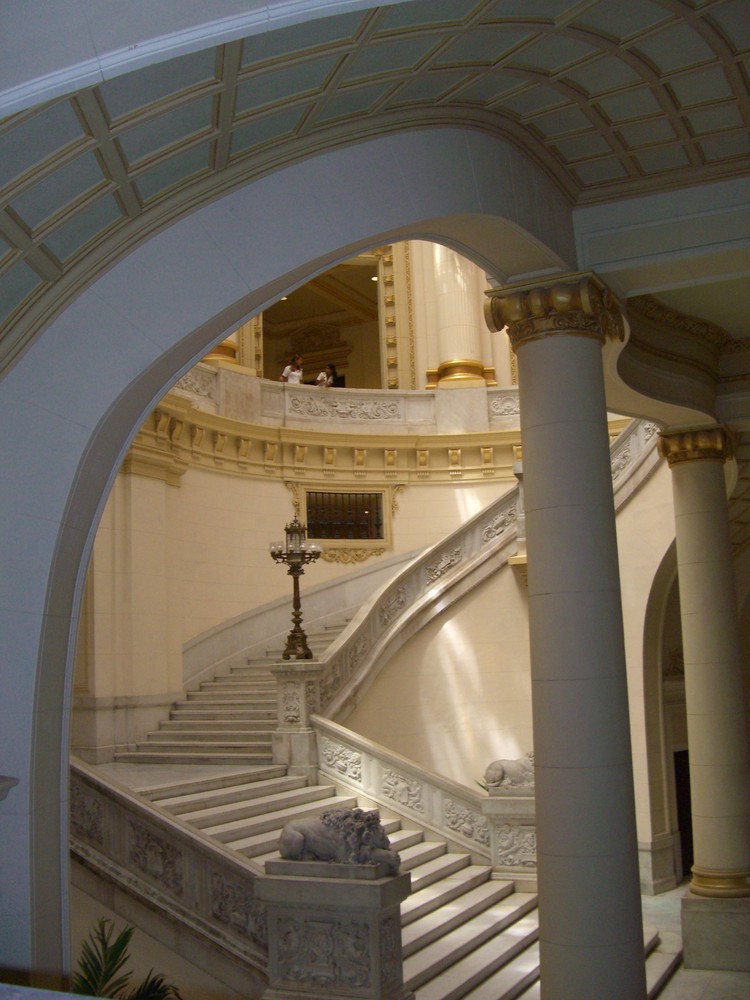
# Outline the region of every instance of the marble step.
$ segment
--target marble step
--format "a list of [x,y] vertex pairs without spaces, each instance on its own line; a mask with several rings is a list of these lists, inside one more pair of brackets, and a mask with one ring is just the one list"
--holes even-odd
[[167,720],[161,720],[158,732],[163,733],[174,731],[193,732],[198,733],[204,731],[220,732],[227,731],[247,734],[261,732],[268,734],[275,728],[275,719],[240,720],[234,719],[227,719],[218,713],[214,713],[217,717],[213,719],[202,718],[198,719],[174,718]]
[[647,997],[651,1000],[657,997],[662,989],[682,963],[682,951],[676,953],[661,951],[657,948],[647,955],[646,964]]
[[270,754],[271,740],[260,740],[249,737],[234,739],[218,734],[211,740],[203,741],[199,739],[189,738],[176,739],[162,738],[162,734],[154,734],[159,737],[135,744],[137,751],[146,753],[160,751],[167,753],[199,753],[204,751],[212,753],[235,754],[250,754],[263,752],[266,747]]
[[215,774],[198,777],[187,777],[181,780],[171,779],[167,782],[157,782],[152,785],[139,788],[139,794],[161,805],[161,800],[168,799],[176,800],[180,797],[203,794],[230,788],[244,783],[249,787],[278,779],[286,779],[286,766],[276,764],[270,764],[265,766],[257,766],[247,769],[232,768]]
[[445,872],[438,872],[434,879],[423,882],[421,887],[415,885],[418,869],[412,872],[412,893],[401,905],[401,918],[403,927],[468,891],[490,880],[491,867],[482,865],[471,865],[469,856],[447,855],[443,857],[462,857],[462,863]]
[[225,697],[239,693],[246,695],[252,695],[262,700],[276,700],[276,689],[258,687],[252,679],[240,677],[238,678],[228,678],[214,679],[201,683],[198,693],[212,692],[224,694]]
[[240,673],[233,671],[229,674],[216,676],[209,680],[201,683],[201,687],[211,686],[216,687],[222,685],[233,686],[237,686],[241,685],[251,687],[255,690],[275,696],[277,687],[276,682],[273,678],[269,679],[261,679],[255,676],[251,673]]
[[[249,798],[220,805],[214,805],[181,814],[182,819],[201,829],[221,827],[228,824],[284,809],[317,801],[322,797],[320,786],[305,786],[283,791],[274,791],[267,795],[256,798]],[[329,797],[334,790],[332,786],[324,791]]]
[[356,798],[331,795],[332,789],[328,786],[310,786],[318,789],[323,793],[316,801],[298,806],[271,811],[260,816],[218,824],[204,828],[204,833],[232,847],[239,843],[246,845],[255,836],[271,831],[280,831],[287,822],[305,817],[316,816],[329,809],[352,808],[356,806]]
[[[650,928],[644,928],[645,946],[648,951],[645,961],[647,993],[648,1000],[656,1000],[664,986],[681,964],[682,958],[682,953],[663,952],[659,950],[658,932],[656,932],[656,940],[652,949],[648,950],[650,943],[648,939]],[[511,995],[521,1000],[540,1000],[541,992],[541,984],[538,980],[521,993]],[[492,992],[483,993],[479,989],[467,995],[466,1000],[495,1000],[497,994]],[[500,995],[502,1000],[506,999]]]
[[303,776],[291,775],[283,775],[262,780],[249,780],[218,787],[179,792],[155,799],[161,807],[167,809],[175,815],[180,815],[207,808],[250,799],[264,798],[276,792],[283,792],[306,787],[306,780]]
[[447,851],[427,861],[410,870],[411,876],[412,894],[438,881],[446,878],[469,865],[470,859],[468,854],[460,853],[449,853]]
[[[401,854],[404,850],[417,844],[424,840],[424,835],[422,831],[413,829],[403,829],[399,826],[393,832],[389,832],[388,825],[385,820],[381,818],[381,823],[389,837],[391,849]],[[395,823],[400,823],[396,819]]]
[[174,705],[170,712],[170,719],[177,721],[183,719],[197,721],[215,719],[222,719],[238,722],[274,722],[276,718],[276,712],[275,707],[263,708],[259,709],[250,707],[238,709],[234,701],[223,706],[202,706],[198,703],[181,702]]
[[401,860],[400,870],[403,872],[409,871],[432,860],[447,854],[447,846],[445,842],[433,841],[421,841],[421,842],[405,849],[399,852]]
[[[539,996],[539,942],[534,942],[513,957],[467,993],[457,995],[462,996],[467,1000],[514,1000],[519,997]],[[428,992],[418,992],[417,997],[421,1000],[434,1000]]]
[[227,690],[214,690],[203,688],[199,691],[187,691],[187,703],[217,703],[232,707],[243,705],[254,708],[275,708],[277,698],[268,696],[258,696],[250,692],[231,692],[231,699]]
[[414,953],[511,894],[515,890],[512,882],[488,881],[443,904],[436,909],[422,916],[402,929],[402,941],[404,958]]
[[234,726],[228,729],[222,728],[205,727],[201,729],[184,728],[178,726],[156,730],[147,734],[146,738],[149,743],[156,742],[168,743],[185,741],[218,745],[226,745],[233,743],[252,745],[265,744],[271,746],[271,728],[255,731]]
[[[537,937],[538,933],[536,912],[528,913],[536,908],[537,898],[534,894],[515,892],[484,910],[432,943],[404,959],[404,980],[406,988],[414,990],[429,983],[431,991],[424,994],[424,1000],[434,997],[443,1000],[455,996],[453,992],[440,992],[449,982],[453,991],[453,979],[466,992]],[[478,979],[475,964],[478,969],[486,970]],[[443,986],[433,986],[441,976]]]
[[206,764],[259,765],[272,763],[271,752],[240,752],[239,750],[223,751],[173,749],[167,750],[149,748],[144,750],[124,751],[115,754],[115,761],[123,763],[197,765]]

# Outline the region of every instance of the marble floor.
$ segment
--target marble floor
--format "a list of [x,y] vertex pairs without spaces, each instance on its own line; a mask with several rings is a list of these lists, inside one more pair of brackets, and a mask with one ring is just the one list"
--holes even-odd
[[[659,995],[659,1000],[750,1000],[750,972],[729,972],[698,970],[690,970],[680,967]],[[99,765],[112,779],[135,790],[162,785],[185,778],[197,778],[208,774],[216,775],[218,771],[230,773],[249,769],[245,767],[208,765],[203,768],[194,766],[144,765],[121,763]],[[685,886],[657,896],[642,896],[642,904],[644,924],[657,927],[660,933],[662,949],[672,952],[679,951],[681,947],[680,900],[685,891]]]

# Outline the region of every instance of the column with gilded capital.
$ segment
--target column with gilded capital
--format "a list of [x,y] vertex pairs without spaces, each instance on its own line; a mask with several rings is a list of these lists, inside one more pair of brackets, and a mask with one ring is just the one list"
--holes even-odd
[[475,265],[450,248],[440,244],[428,244],[428,251],[430,258],[425,276],[434,310],[438,356],[437,368],[428,372],[428,381],[434,381],[442,388],[451,388],[485,384],[486,369],[482,359],[481,326],[481,288],[479,282],[480,271]]
[[[731,453],[731,441],[721,427],[697,431],[662,435],[660,446],[672,472],[685,676],[694,850],[694,861],[690,891],[696,896],[721,899],[750,897],[750,754],[747,712],[743,688],[740,639],[723,465]],[[745,911],[746,931],[744,937],[745,964],[726,967],[750,968],[750,901]],[[687,961],[701,965],[699,956],[690,953],[693,943],[688,933],[685,943]],[[693,905],[695,912],[708,913],[710,904]],[[727,946],[728,940],[712,945],[711,961],[716,961],[715,946]]]
[[626,672],[615,524],[601,350],[606,337],[622,335],[622,318],[606,288],[592,275],[576,275],[549,287],[504,289],[491,293],[485,308],[490,328],[507,327],[518,365],[524,473],[536,793],[542,997],[557,1000],[638,1000],[646,995]]

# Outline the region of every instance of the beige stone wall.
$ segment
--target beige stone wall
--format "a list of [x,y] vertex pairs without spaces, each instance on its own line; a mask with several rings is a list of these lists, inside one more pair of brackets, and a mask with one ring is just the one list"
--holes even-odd
[[[285,524],[294,516],[293,495],[279,479],[246,478],[190,467],[175,486],[145,475],[120,474],[107,504],[94,547],[78,649],[77,692],[98,698],[145,696],[182,689],[182,644],[203,631],[261,604],[292,594],[286,569],[271,562],[268,544],[283,537]],[[468,484],[411,484],[399,491],[391,522],[392,548],[384,550],[383,557],[420,549],[448,534],[512,484],[491,481]],[[325,582],[350,572],[351,565],[320,559],[302,576],[303,612],[305,587]]]
[[519,757],[533,749],[531,710],[527,600],[523,578],[514,570],[506,568],[434,620],[395,654],[368,690],[366,699],[343,721],[346,726],[440,774],[472,787],[482,778],[487,765],[494,759]]

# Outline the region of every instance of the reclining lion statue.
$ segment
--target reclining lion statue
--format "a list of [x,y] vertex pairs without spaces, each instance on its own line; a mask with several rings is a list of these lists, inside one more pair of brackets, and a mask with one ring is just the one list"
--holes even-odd
[[381,823],[378,810],[366,811],[358,808],[350,809],[329,810],[320,816],[294,820],[286,824],[281,833],[279,848],[282,858],[288,860],[313,860],[365,865],[384,864],[389,874],[397,875],[400,864],[400,856],[390,849],[390,842]]
[[485,771],[484,779],[488,788],[511,787],[532,787],[534,783],[534,755],[533,751],[520,758],[516,759],[502,759],[492,762]]

